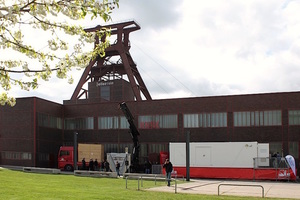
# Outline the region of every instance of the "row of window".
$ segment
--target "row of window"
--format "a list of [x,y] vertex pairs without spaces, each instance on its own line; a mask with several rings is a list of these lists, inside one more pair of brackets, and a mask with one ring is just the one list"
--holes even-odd
[[32,154],[27,152],[13,152],[3,151],[5,152],[1,152],[1,157],[2,159],[15,160],[31,160],[32,158]]
[[177,115],[150,115],[148,116],[139,116],[138,119],[138,127],[141,129],[148,129],[165,128],[177,128],[178,124],[177,126],[178,121],[177,119]]
[[94,129],[94,118],[92,117],[87,117],[85,118],[69,118],[65,119],[65,129],[69,130],[88,129]]
[[[14,152],[8,151],[4,151],[2,152],[1,153],[1,159],[12,160],[32,160],[32,153],[26,152]],[[38,153],[37,156],[39,161],[49,161],[49,154],[47,153]]]
[[38,122],[39,126],[44,127],[54,128],[58,129],[62,129],[63,120],[61,118],[57,117],[55,117],[48,115],[40,113],[38,113]]
[[[280,110],[273,110],[269,111],[255,111],[233,112],[234,127],[266,126],[278,126],[282,125],[282,114]],[[213,127],[227,127],[227,112],[222,112],[218,113],[207,113],[183,114],[184,128],[198,128],[202,127],[206,128]],[[138,129],[149,129],[172,128],[178,128],[178,116],[174,114],[175,115],[154,115],[138,116]],[[109,117],[98,117],[97,126],[98,124],[98,129],[128,129],[129,125],[127,119],[123,116],[111,116]],[[94,117],[88,117],[84,118],[68,118],[64,120],[64,128],[67,130],[71,130],[86,129],[90,130],[94,129]],[[62,129],[63,120],[60,118],[42,114],[38,114],[38,126]],[[300,125],[300,110],[289,110],[289,125]]]
[[281,111],[279,110],[275,110],[273,111],[262,111],[242,112],[234,112],[234,126],[275,126],[280,125],[282,124],[282,120]]
[[184,114],[184,127],[187,128],[209,127],[227,127],[227,113],[223,112],[225,113],[210,113],[192,114]]

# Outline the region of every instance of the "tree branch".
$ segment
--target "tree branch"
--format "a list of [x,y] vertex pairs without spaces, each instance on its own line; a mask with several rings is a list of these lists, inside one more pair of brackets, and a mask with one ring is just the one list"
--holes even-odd
[[[2,68],[0,68],[0,71],[12,73],[36,73],[48,71],[46,69],[42,70],[10,70]],[[53,68],[55,69],[50,69],[50,71],[56,71],[60,69],[58,68]]]

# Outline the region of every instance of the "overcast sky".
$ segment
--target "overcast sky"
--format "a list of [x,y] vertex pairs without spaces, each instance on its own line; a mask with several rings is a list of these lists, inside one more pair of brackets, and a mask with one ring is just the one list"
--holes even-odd
[[[131,46],[130,53],[136,63],[140,73],[153,99],[211,96],[260,93],[300,91],[300,0],[212,0],[208,1],[182,0],[153,0],[149,1],[135,0],[120,0],[120,8],[113,11],[112,17],[114,22],[124,21],[133,19],[140,24],[141,29],[130,34]],[[17,97],[35,96],[60,103],[64,100],[70,99],[83,71],[74,72],[74,83],[70,86],[66,80],[58,80],[54,78],[47,82],[42,82],[37,90],[28,92],[21,91],[13,89],[11,93]],[[88,27],[99,25],[99,21],[93,21],[82,25]]]

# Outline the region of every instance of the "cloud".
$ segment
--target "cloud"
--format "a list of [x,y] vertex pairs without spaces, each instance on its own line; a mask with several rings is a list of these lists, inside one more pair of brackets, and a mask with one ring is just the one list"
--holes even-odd
[[[300,83],[298,75],[300,71],[299,63],[300,45],[300,1],[284,0],[273,1],[269,0],[254,0],[250,1],[230,0],[195,1],[185,0],[177,1],[173,0],[161,1],[156,0],[150,1],[128,0],[120,2],[120,8],[113,11],[112,17],[115,22],[134,19],[141,25],[142,29],[130,34],[131,46],[130,52],[153,99],[198,96],[206,96],[255,93],[261,93],[299,90]],[[51,95],[60,97],[62,100],[70,98],[78,82],[82,72],[74,78],[74,84],[70,87],[66,82],[58,82],[62,85],[66,85],[67,89],[55,86],[50,91],[55,91],[57,95]],[[92,21],[82,25],[95,26],[102,23],[98,21]],[[47,95],[43,91],[42,96]]]
[[164,29],[177,23],[179,19],[181,14],[179,8],[181,1],[171,0],[166,0],[162,1],[158,0],[147,1],[133,0],[128,0],[126,1],[120,1],[120,8],[115,10],[112,15],[113,21],[122,21],[128,19],[133,19],[137,21],[142,27],[145,31],[149,31],[146,29],[153,29],[155,30],[160,29]]

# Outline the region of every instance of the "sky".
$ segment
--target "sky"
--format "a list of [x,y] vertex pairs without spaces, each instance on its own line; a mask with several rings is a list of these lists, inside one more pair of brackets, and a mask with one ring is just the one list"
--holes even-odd
[[[208,1],[178,0],[166,0],[162,1],[156,0],[147,1],[135,0],[120,0],[120,8],[113,11],[112,16],[113,22],[120,22],[134,19],[142,28],[130,34],[131,47],[130,52],[153,99],[163,99],[193,97],[263,93],[300,91],[300,0],[212,0]],[[29,97],[34,96],[59,103],[70,99],[84,70],[73,72],[74,83],[70,86],[66,80],[59,80],[54,77],[48,82],[43,81],[37,90],[26,92],[15,88],[9,93],[17,97]],[[102,23],[98,20],[84,22],[81,26],[92,27]]]

